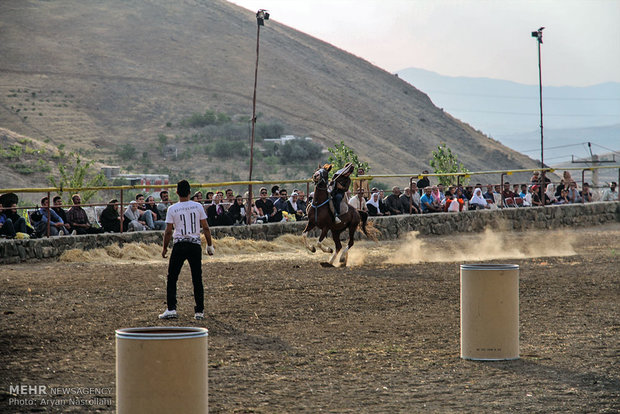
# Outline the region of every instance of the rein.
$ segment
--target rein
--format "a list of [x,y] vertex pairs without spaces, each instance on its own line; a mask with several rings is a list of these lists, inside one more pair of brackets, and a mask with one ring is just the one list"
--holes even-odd
[[313,207],[315,212],[315,223],[319,222],[318,221],[318,208],[319,208],[325,205],[330,202],[331,198],[331,197],[328,192],[328,196],[326,200],[320,204],[314,204],[314,199],[312,203],[311,202],[311,207]]

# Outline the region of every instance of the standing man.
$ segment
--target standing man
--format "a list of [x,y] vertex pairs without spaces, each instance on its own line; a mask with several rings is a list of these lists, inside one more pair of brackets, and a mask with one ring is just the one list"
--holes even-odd
[[182,180],[178,182],[176,191],[179,198],[179,202],[169,207],[166,216],[166,227],[164,235],[162,257],[166,258],[169,241],[173,238],[173,248],[169,262],[167,280],[167,310],[158,317],[162,319],[177,318],[176,303],[177,280],[185,259],[189,263],[191,271],[195,302],[195,319],[199,320],[204,319],[204,289],[202,279],[202,252],[200,236],[201,227],[207,242],[206,252],[210,255],[214,255],[214,249],[205,211],[202,205],[189,199],[191,190],[188,181]]

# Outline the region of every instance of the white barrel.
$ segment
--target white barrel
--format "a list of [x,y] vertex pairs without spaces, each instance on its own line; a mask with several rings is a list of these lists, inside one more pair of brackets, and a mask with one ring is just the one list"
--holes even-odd
[[519,358],[519,266],[507,264],[466,264],[460,266],[461,344],[461,358],[475,360],[510,360]]
[[206,328],[190,327],[145,327],[141,328],[129,328],[116,330],[116,394],[118,414],[151,413],[182,413],[187,414],[208,413],[208,332]]

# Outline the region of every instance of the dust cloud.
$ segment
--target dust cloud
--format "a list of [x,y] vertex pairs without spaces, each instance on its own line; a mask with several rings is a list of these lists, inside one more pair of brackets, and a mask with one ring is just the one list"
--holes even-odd
[[576,240],[574,234],[560,231],[518,233],[514,232],[496,232],[487,228],[483,233],[462,235],[457,234],[439,241],[434,238],[419,238],[419,232],[412,232],[407,235],[401,246],[388,256],[386,262],[392,264],[411,264],[427,262],[482,261],[511,258],[516,259],[557,256],[570,256],[576,254],[573,245]]

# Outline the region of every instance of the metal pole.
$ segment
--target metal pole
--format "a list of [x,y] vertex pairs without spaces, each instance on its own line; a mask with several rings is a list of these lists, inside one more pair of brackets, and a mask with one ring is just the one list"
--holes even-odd
[[120,214],[119,212],[120,218],[120,233],[123,233],[124,216],[123,207],[123,191],[121,188],[120,193]]
[[542,33],[542,28],[540,28],[537,33],[538,53],[538,62],[539,84],[539,94],[540,116],[540,125],[541,147],[541,173],[540,194],[540,198],[544,206],[544,193],[546,185],[545,174],[544,158],[544,154],[543,111],[542,83],[542,76],[541,55]]
[[49,239],[51,231],[50,225],[51,227],[51,205],[52,201],[50,192],[47,192],[48,203],[47,212],[47,224],[46,235]]
[[[255,77],[253,93],[253,105],[252,109],[251,130],[250,155],[249,176],[248,181],[252,182],[253,162],[253,154],[255,135],[256,113],[256,101],[257,79],[258,72],[259,54],[259,45],[260,29],[260,25],[257,24],[256,58],[255,71]],[[251,212],[252,201],[253,197],[252,188],[251,182],[248,187],[248,211]],[[251,214],[248,214],[247,217],[248,224],[251,224]]]

